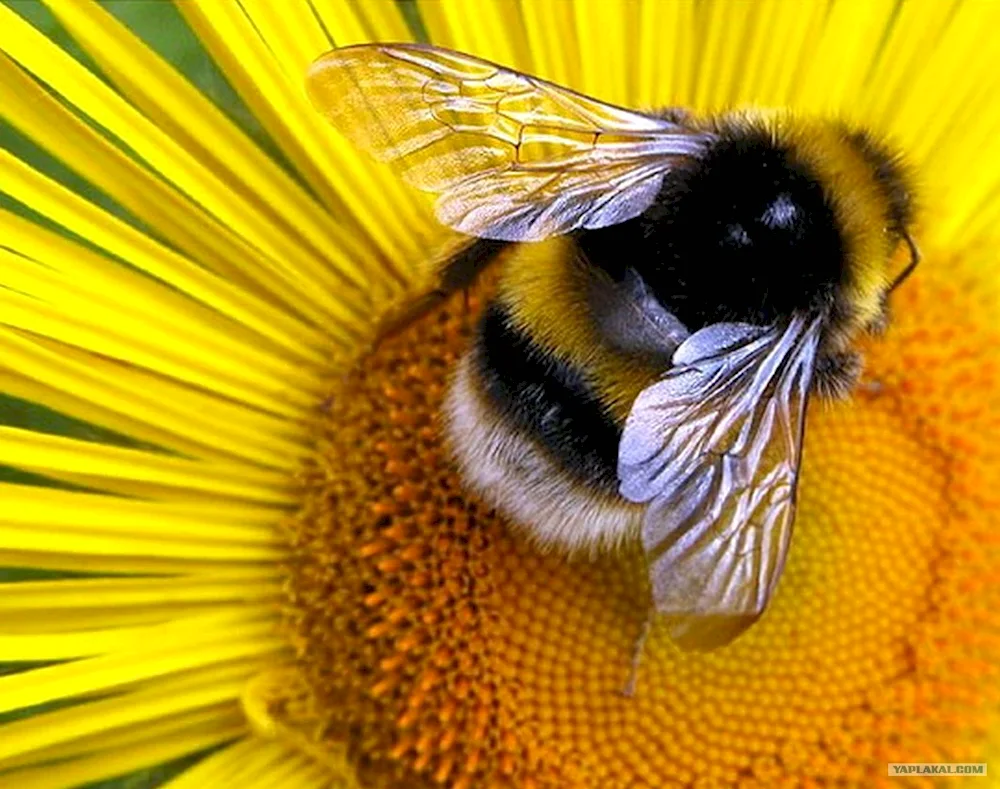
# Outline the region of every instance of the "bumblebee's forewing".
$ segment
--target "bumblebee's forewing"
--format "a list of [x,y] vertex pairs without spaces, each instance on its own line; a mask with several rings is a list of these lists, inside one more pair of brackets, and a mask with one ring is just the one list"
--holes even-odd
[[794,317],[787,327],[766,329],[745,324],[716,324],[696,332],[681,345],[666,376],[640,393],[626,422],[619,450],[618,470],[622,495],[635,502],[648,502],[642,532],[656,610],[671,617],[674,638],[685,648],[708,648],[730,640],[761,615],[776,586],[787,554],[792,527],[806,405],[820,331],[820,320]]
[[610,106],[549,83],[467,55],[423,45],[358,45],[330,52],[314,62],[306,84],[314,104],[351,140],[383,160],[395,161],[408,181],[422,190],[438,193],[438,219],[460,232],[498,240],[531,241],[576,229],[606,226],[634,217],[650,205],[660,188],[664,174],[679,160],[699,152],[708,137],[665,120]]

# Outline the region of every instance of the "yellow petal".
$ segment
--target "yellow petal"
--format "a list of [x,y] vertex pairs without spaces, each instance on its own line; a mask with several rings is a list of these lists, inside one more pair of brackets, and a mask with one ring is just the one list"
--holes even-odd
[[163,130],[146,118],[103,83],[12,11],[0,5],[0,47],[8,56],[45,83],[68,102],[126,144],[152,168],[223,225],[232,229],[266,256],[266,265],[306,291],[311,283],[307,275],[314,262],[314,251],[299,244],[295,236],[259,202],[255,203],[248,194],[233,189],[227,178],[201,163]]
[[872,68],[872,78],[867,81],[861,100],[865,103],[868,112],[882,128],[890,128],[901,103],[911,89],[913,81],[925,69],[934,64],[934,57],[927,57],[937,49],[952,17],[957,11],[957,3],[932,0],[918,0],[898,5],[896,15],[885,43],[878,53]]
[[[626,43],[634,39],[633,33],[638,27],[637,13],[639,9],[638,3],[628,2],[619,4],[609,3],[604,0],[581,0],[575,4],[576,35],[580,42],[581,90],[587,94],[615,104],[627,104],[633,101],[636,86],[633,79],[632,54]],[[600,49],[589,48],[588,43],[601,41]]]
[[119,688],[135,682],[247,657],[264,656],[282,649],[285,645],[274,633],[274,624],[267,621],[251,621],[249,612],[231,612],[226,615],[210,614],[165,624],[151,630],[150,636],[143,644],[104,655],[37,669],[24,673],[0,676],[0,711],[8,711],[56,700]]
[[0,426],[0,454],[12,465],[37,472],[58,475],[62,472],[71,472],[112,480],[131,480],[171,488],[179,488],[277,504],[294,502],[287,475],[233,464],[207,463],[72,439],[4,426]]
[[12,330],[0,331],[0,359],[12,368],[11,374],[27,377],[94,405],[119,412],[135,420],[167,432],[172,431],[195,440],[219,442],[237,452],[267,451],[286,460],[279,465],[286,466],[289,459],[300,457],[305,428],[302,424],[268,414],[221,397],[95,354],[36,336],[30,337]]
[[[34,262],[33,269],[49,268],[49,284],[101,303],[113,302],[118,309],[141,313],[154,324],[170,324],[176,332],[196,338],[198,342],[284,374],[297,364],[308,361],[310,370],[327,361],[327,356],[306,343],[320,343],[319,335],[301,334],[279,338],[280,345],[273,342],[275,334],[271,327],[256,331],[261,320],[238,310],[234,312],[207,293],[208,304],[199,303],[198,287],[187,296],[80,244],[6,211],[2,216],[7,247],[23,259],[22,269]],[[48,191],[49,197],[75,199],[54,184],[15,166],[18,171],[4,185],[29,201],[32,193],[44,200]],[[184,277],[171,280],[170,284],[184,289]],[[24,182],[18,190],[17,174],[24,176]],[[101,213],[91,210],[91,216],[97,220]],[[86,203],[77,200],[77,205],[86,210]]]
[[170,789],[206,789],[206,787],[244,787],[258,772],[276,764],[299,761],[299,757],[278,743],[265,741],[257,738],[248,738],[207,757],[191,768],[164,785]]
[[[257,7],[258,15],[251,17],[241,5],[229,3],[183,3],[178,7],[244,99],[313,188],[337,214],[352,214],[366,237],[376,244],[379,254],[366,256],[373,264],[387,266],[388,274],[408,278],[410,262],[419,260],[421,241],[430,226],[426,200],[404,187],[389,169],[363,161],[351,146],[334,132],[309,104],[301,71],[291,78],[271,49],[271,44],[289,36],[289,23],[268,4]],[[311,53],[311,59],[323,54],[321,50]],[[282,4],[283,14],[288,4]]]
[[744,62],[743,43],[750,27],[749,19],[756,9],[752,3],[736,2],[712,2],[703,7],[701,23],[703,30],[696,72],[693,104],[700,109],[716,112],[731,104],[735,91],[737,74],[733,71],[739,62],[741,72]]
[[[127,368],[106,358],[66,347],[60,355],[17,333],[0,331],[0,345],[6,363],[17,370],[0,368],[0,389],[7,393],[42,405],[85,422],[101,426],[133,439],[193,458],[231,462],[242,460],[276,468],[292,468],[302,449],[274,432],[251,433],[243,431],[239,425],[223,421],[211,422],[207,415],[213,411],[241,411],[253,417],[262,415],[226,401],[208,397],[203,393],[133,368]],[[186,413],[200,415],[186,421],[181,414],[184,405],[208,401],[204,412],[193,408]],[[132,377],[147,385],[140,389],[126,390],[126,383]],[[62,357],[61,365],[49,366],[44,363],[49,356]],[[93,362],[76,368],[73,363],[89,359]],[[25,376],[29,372],[51,384]],[[127,391],[143,393],[129,398]],[[102,377],[101,369],[112,374]],[[115,376],[127,369],[127,374]]]
[[[321,341],[321,334],[295,317],[293,309],[281,309],[236,285],[252,285],[247,279],[248,266],[239,274],[228,270],[229,264],[219,264],[221,260],[252,261],[254,252],[236,243],[233,249],[193,248],[198,259],[228,275],[229,281],[214,275],[50,180],[27,168],[6,153],[3,158],[5,173],[4,190],[19,201],[124,260],[254,331],[286,352],[300,355]],[[215,240],[227,238],[225,229],[197,227],[196,217],[157,193],[156,184],[143,184],[144,175],[118,172],[113,163],[76,141],[73,146],[82,153],[74,162],[94,162],[102,172],[108,171],[114,183],[135,184],[137,195],[149,196],[152,203],[161,207],[168,217],[180,217],[182,227],[196,239],[211,246]],[[4,210],[4,222],[12,225],[12,248],[30,257],[44,257],[44,250],[67,250],[71,245],[52,240],[52,235]],[[21,90],[2,93],[5,111],[17,107]],[[269,299],[273,301],[287,295],[279,285],[265,279]],[[42,92],[24,105],[36,109],[52,99]],[[66,136],[66,122],[48,123],[43,117],[39,125],[41,129],[58,129]],[[308,315],[310,308],[319,316],[318,308],[310,302],[293,301],[291,305]],[[4,91],[7,59],[0,55],[0,91]],[[126,281],[130,279],[123,268],[105,263],[104,267]],[[29,90],[39,90],[29,79]],[[182,238],[178,246],[186,247]]]
[[[15,662],[19,661],[30,662],[54,661],[101,654],[134,644],[137,640],[148,636],[148,628],[117,627],[103,630],[89,630],[79,633],[43,634],[39,633],[21,634],[0,634],[0,661]],[[5,743],[8,731],[5,727],[4,738]],[[0,753],[4,744],[0,743]]]
[[447,18],[443,3],[439,0],[417,0],[417,6],[419,10],[419,15],[433,45],[452,49],[456,49],[458,45],[452,34],[452,30]]
[[136,743],[129,743],[123,747],[76,759],[64,764],[49,765],[19,769],[0,775],[0,789],[61,789],[131,772],[140,768],[163,763],[181,756],[232,740],[246,733],[245,724],[235,716],[221,725],[217,721],[165,735],[161,735]]
[[[311,281],[327,292],[343,288],[345,280],[365,286],[370,276],[358,269],[358,261],[343,254],[347,244],[342,228],[293,180],[211,102],[93,0],[50,0],[47,5],[122,91],[136,106],[195,158],[213,172],[223,175],[233,190],[249,196],[261,212],[271,213],[286,226],[286,234],[308,247],[310,255],[297,262],[294,277]],[[287,3],[282,6],[284,13],[299,12],[286,28],[302,36],[307,31],[319,31],[305,4]],[[323,36],[308,51],[314,53],[330,47]],[[324,260],[332,253],[340,252],[339,258]]]
[[162,785],[171,789],[205,789],[209,787],[231,787],[231,778],[250,761],[258,759],[262,753],[278,750],[283,757],[288,758],[292,756],[291,752],[280,748],[277,744],[265,741],[253,736],[249,736],[208,755],[193,766]]
[[[140,335],[145,345],[155,348],[158,355],[175,357],[187,364],[211,368],[223,375],[244,381],[260,389],[277,389],[286,386],[291,390],[318,391],[321,387],[319,380],[306,369],[278,361],[277,357],[253,352],[247,345],[232,343],[215,343],[211,332],[198,332],[196,320],[189,321],[157,300],[144,300],[140,295],[110,290],[102,294],[87,292],[91,286],[81,287],[72,279],[18,255],[0,249],[0,267],[5,285],[17,293],[16,301],[21,302],[24,297],[44,303],[56,314],[72,315],[74,322],[95,334],[105,333],[121,340]],[[161,318],[151,317],[157,312],[161,312]]]
[[35,751],[71,742],[80,738],[106,733],[114,736],[121,727],[140,725],[145,726],[158,719],[230,702],[226,713],[234,712],[240,689],[247,679],[245,664],[225,667],[187,683],[163,683],[160,687],[142,689],[18,720],[6,725],[0,747],[0,770],[9,769],[13,760]]
[[240,774],[241,786],[247,789],[308,789],[314,787],[318,789],[325,789],[331,785],[331,774],[328,769],[305,756],[296,754],[290,755],[286,753],[280,756],[269,765],[249,772],[245,770]]
[[174,603],[110,608],[90,608],[50,609],[41,616],[34,610],[14,610],[5,612],[3,626],[4,632],[14,635],[32,635],[71,634],[86,630],[109,630],[113,628],[122,628],[146,626],[158,626],[184,619],[213,613],[231,616],[246,615],[246,607],[241,605],[204,603]]
[[246,579],[114,578],[89,578],[85,579],[63,579],[51,581],[21,581],[15,584],[0,584],[0,610],[45,610],[88,607],[99,608],[127,607],[135,605],[214,602],[219,603],[244,601],[256,604],[275,598],[280,590],[276,582],[246,584]]
[[[8,58],[0,53],[0,92],[4,116],[25,134],[73,168],[148,225],[155,228],[177,248],[225,279],[211,276],[177,254],[163,248],[123,223],[118,223],[124,230],[124,238],[96,236],[93,240],[112,251],[121,246],[140,248],[141,255],[136,263],[170,283],[180,280],[180,287],[210,304],[221,300],[229,314],[234,312],[265,336],[276,335],[280,342],[284,333],[319,338],[319,332],[300,323],[299,315],[315,325],[323,326],[323,310],[303,284],[287,281],[260,250],[211,216],[108,141],[52,97]],[[100,232],[107,225],[115,226],[114,217],[93,220],[103,214],[90,204],[80,209],[75,199],[76,214],[87,214]],[[66,222],[58,213],[50,217],[76,230],[81,236],[91,238],[87,224],[82,230]],[[253,292],[252,298],[233,288],[236,283]],[[331,316],[349,316],[351,309],[342,307]],[[31,196],[14,195],[31,206]],[[259,321],[259,312],[264,312],[269,321]],[[128,253],[119,255],[133,263]],[[274,329],[267,329],[273,319]]]
[[806,52],[801,72],[797,75],[791,99],[793,106],[811,112],[832,114],[852,109],[851,98],[857,96],[872,64],[880,42],[884,38],[893,19],[897,3],[892,0],[873,0],[861,3],[853,2],[835,3],[830,6],[818,39],[813,41]]
[[[164,539],[110,534],[106,535],[83,533],[54,524],[46,528],[0,525],[0,543],[8,549],[20,552],[34,552],[60,554],[71,552],[87,555],[119,557],[156,557],[185,559],[197,561],[257,562],[281,560],[287,554],[282,547],[228,543],[212,543],[201,540]],[[121,488],[121,486],[107,483],[106,487]]]
[[363,3],[355,4],[342,3],[337,0],[311,0],[311,4],[319,20],[330,33],[337,47],[372,41],[408,42],[414,40],[400,10],[400,5],[394,0],[367,0]]
[[[250,578],[271,577],[278,571],[273,563],[250,560],[213,561],[198,557],[181,558],[156,555],[142,556],[89,554],[85,552],[74,552],[70,549],[50,552],[25,550],[5,546],[0,549],[0,568],[34,568],[46,570],[81,572],[101,574],[136,574],[191,575],[225,577],[231,573],[246,573]],[[281,555],[279,551],[273,551],[272,557]]]
[[[96,733],[62,741],[3,760],[0,767],[3,771],[90,756],[102,752],[120,752],[132,746],[142,747],[157,739],[189,731],[206,731],[213,727],[227,729],[240,722],[239,709],[233,701],[225,701],[217,704],[185,711],[173,715],[142,721],[142,726],[128,726],[97,731]],[[39,715],[36,724],[41,724],[44,718]]]
[[[474,53],[478,56],[522,71],[533,72],[533,64],[524,30],[518,5],[500,0],[447,0],[438,4],[440,16],[432,21],[431,27],[444,26],[450,31],[451,47]],[[421,9],[426,9],[429,4],[423,4]]]
[[4,506],[0,514],[0,524],[43,527],[56,524],[63,530],[152,537],[167,540],[177,538],[195,541],[275,544],[275,523],[281,517],[280,511],[263,507],[235,508],[232,516],[207,508],[172,506],[163,502],[140,501],[88,493],[63,491],[40,487],[6,484],[3,491]]
[[90,323],[86,318],[66,313],[55,306],[9,290],[0,290],[0,311],[6,324],[26,332],[35,333],[59,342],[79,347],[176,378],[193,386],[198,386],[278,414],[297,416],[307,407],[316,403],[320,396],[277,382],[263,386],[238,378],[250,372],[249,368],[228,364],[224,370],[212,369],[205,357],[185,356],[182,348],[179,353],[172,353],[166,349],[167,337],[146,339],[139,322],[130,322],[131,333],[125,334],[125,326],[102,325],[100,321]]
[[635,101],[637,108],[680,105],[686,97],[680,88],[681,80],[678,64],[687,57],[684,50],[690,21],[691,3],[687,0],[663,3],[658,0],[644,0],[641,4],[639,27],[635,57],[636,80]]

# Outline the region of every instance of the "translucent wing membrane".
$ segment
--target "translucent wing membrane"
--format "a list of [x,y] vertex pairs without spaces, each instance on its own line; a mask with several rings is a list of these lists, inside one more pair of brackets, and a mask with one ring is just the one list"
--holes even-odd
[[671,122],[604,104],[547,82],[463,54],[421,45],[360,45],[330,52],[314,63],[307,81],[310,97],[344,135],[382,160],[397,162],[405,179],[420,189],[438,194],[438,219],[460,232],[498,240],[532,241],[580,228],[601,227],[630,219],[649,207],[658,192],[665,173],[680,160],[697,154],[709,137]]
[[806,404],[820,332],[820,319],[795,316],[786,327],[765,328],[741,324],[715,324],[695,333],[679,346],[667,375],[640,393],[627,420],[619,450],[618,470],[622,495],[634,502],[648,502],[641,539],[647,552],[654,602],[658,611],[673,616],[674,637],[685,647],[713,646],[736,636],[762,613],[776,586],[787,555],[792,526]]

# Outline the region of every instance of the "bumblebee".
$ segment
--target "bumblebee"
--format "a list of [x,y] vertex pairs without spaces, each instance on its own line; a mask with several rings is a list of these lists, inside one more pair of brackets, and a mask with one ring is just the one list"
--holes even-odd
[[[913,215],[911,180],[898,156],[869,134],[840,123],[754,110],[698,119],[678,110],[646,114],[607,105],[557,85],[463,54],[420,45],[364,45],[335,50],[316,61],[306,83],[315,105],[354,143],[393,163],[411,184],[437,195],[437,218],[470,240],[436,272],[439,294],[466,287],[491,263],[499,265],[499,283],[469,350],[455,369],[443,419],[465,485],[503,513],[541,546],[592,551],[639,539],[647,557],[654,612],[667,616],[671,634],[681,648],[711,648],[730,641],[762,615],[779,581],[791,540],[807,405],[812,397],[844,397],[858,381],[862,359],[853,344],[861,333],[881,331],[887,323],[887,296],[914,269],[919,256],[909,233]],[[909,249],[909,265],[894,273],[896,251]]]

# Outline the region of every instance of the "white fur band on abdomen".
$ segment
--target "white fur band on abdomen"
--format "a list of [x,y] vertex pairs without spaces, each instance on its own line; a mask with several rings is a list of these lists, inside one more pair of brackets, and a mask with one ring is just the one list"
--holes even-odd
[[535,441],[507,423],[486,400],[475,380],[471,358],[471,351],[457,365],[445,403],[443,417],[450,450],[466,486],[507,517],[541,547],[561,548],[572,552],[612,548],[622,543],[626,537],[637,535],[645,507],[600,492],[588,491],[584,484],[569,477]]

